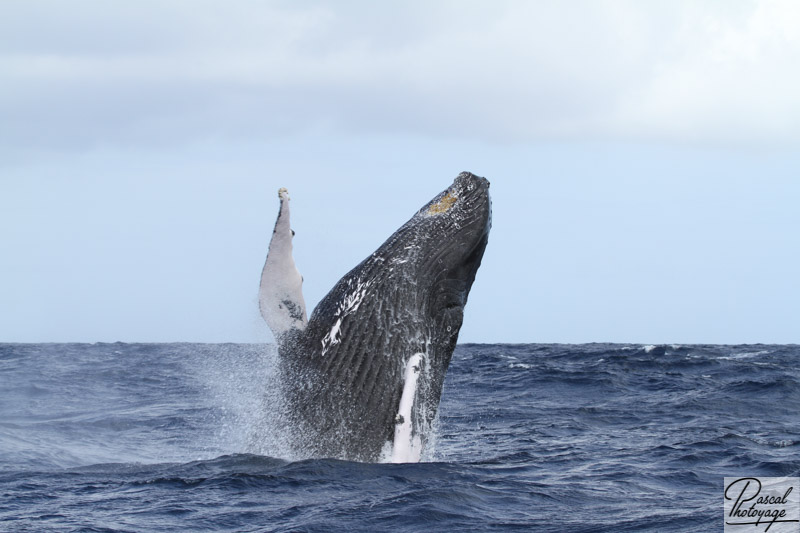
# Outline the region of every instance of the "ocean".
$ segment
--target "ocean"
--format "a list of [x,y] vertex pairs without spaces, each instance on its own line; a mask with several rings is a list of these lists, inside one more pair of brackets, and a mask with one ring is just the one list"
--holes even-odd
[[555,345],[526,344],[458,345],[445,382],[434,438],[419,464],[366,464],[336,460],[293,457],[276,416],[275,349],[269,344],[115,344],[0,344],[0,530],[17,532],[268,531],[543,531],[547,532],[722,531],[724,476],[800,476],[800,345],[684,345],[650,346],[615,344]]

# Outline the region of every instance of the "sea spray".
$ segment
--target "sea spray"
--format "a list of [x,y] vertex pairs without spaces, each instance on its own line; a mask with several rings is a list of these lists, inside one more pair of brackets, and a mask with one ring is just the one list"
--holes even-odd
[[214,349],[197,368],[197,377],[203,384],[211,405],[209,426],[216,429],[208,438],[207,448],[225,454],[248,453],[291,460],[296,458],[292,454],[291,432],[285,422],[276,347],[270,344],[255,344],[251,345],[216,345]]

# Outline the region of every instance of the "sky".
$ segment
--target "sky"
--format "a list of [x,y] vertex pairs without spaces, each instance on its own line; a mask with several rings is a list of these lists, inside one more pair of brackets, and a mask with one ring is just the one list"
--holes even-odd
[[292,198],[295,260],[305,280],[304,295],[310,310],[338,280],[464,170],[490,179],[494,227],[466,309],[460,342],[800,343],[800,31],[800,4],[794,1],[437,1],[369,2],[148,0],[138,2],[6,0],[0,6],[0,342],[269,342],[273,338],[257,312],[258,282],[278,208],[277,189],[287,187]]

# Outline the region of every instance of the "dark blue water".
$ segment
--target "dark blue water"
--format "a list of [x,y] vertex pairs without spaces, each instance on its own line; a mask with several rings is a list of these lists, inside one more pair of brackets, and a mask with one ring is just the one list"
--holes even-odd
[[274,413],[274,354],[271,347],[257,345],[133,344],[0,345],[0,531],[403,531],[440,530],[635,531],[722,531],[722,477],[739,475],[800,476],[800,346],[784,346],[483,345],[461,345],[456,350],[445,385],[434,446],[420,464],[364,464],[335,460],[306,460],[291,456]]

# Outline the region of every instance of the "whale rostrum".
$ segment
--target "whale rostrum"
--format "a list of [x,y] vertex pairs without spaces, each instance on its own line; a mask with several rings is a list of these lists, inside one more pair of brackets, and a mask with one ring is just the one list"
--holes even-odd
[[443,382],[462,325],[464,308],[486,246],[491,225],[491,205],[488,180],[463,171],[451,185],[424,206],[373,253],[342,278],[307,317],[301,278],[293,260],[288,191],[279,189],[280,209],[262,274],[258,300],[262,316],[276,337],[286,418],[296,454],[305,457],[328,457],[371,462],[389,460],[396,462],[417,462],[432,430],[441,394]]

